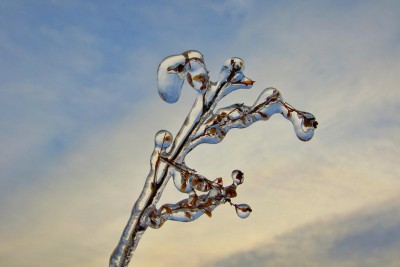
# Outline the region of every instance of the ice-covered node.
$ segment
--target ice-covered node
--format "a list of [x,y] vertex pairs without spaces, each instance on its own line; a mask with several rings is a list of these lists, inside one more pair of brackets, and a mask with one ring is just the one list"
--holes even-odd
[[249,205],[245,204],[238,204],[236,205],[235,206],[236,212],[239,217],[243,219],[247,218],[250,214],[252,211],[251,207]]
[[209,77],[208,72],[205,67],[202,61],[193,61],[188,63],[187,66],[187,80],[190,85],[198,92],[200,93],[204,93],[209,86]]
[[221,83],[226,82],[230,82],[236,73],[240,71],[241,72],[243,71],[245,66],[243,60],[239,58],[235,57],[234,57],[225,61],[221,69],[219,78],[219,82]]
[[224,62],[223,68],[226,67],[230,70],[237,71],[244,71],[245,67],[244,61],[240,58],[236,57],[232,57]]
[[168,148],[171,144],[173,140],[172,134],[169,131],[165,130],[161,130],[157,132],[155,138],[155,146],[158,148],[163,150],[164,149]]
[[249,89],[253,87],[254,81],[246,77],[243,72],[244,70],[244,62],[239,58],[229,58],[224,64],[220,72],[219,78],[217,84],[217,88],[221,87],[221,91],[222,92],[218,93],[217,101],[221,100],[224,97],[234,91],[240,89]]
[[275,88],[270,87],[263,90],[253,105],[253,107],[255,107],[261,105],[266,105],[279,101],[283,101],[282,97],[279,91]]
[[242,172],[239,170],[234,170],[232,173],[231,177],[232,177],[233,182],[235,185],[239,185],[243,183],[244,179],[243,172]]
[[225,196],[229,198],[235,198],[237,195],[236,188],[238,187],[234,184],[231,185],[225,188]]

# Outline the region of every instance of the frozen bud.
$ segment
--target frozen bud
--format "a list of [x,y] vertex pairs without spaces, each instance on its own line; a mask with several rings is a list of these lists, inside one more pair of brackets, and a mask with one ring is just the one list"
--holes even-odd
[[166,213],[170,215],[172,214],[172,209],[166,205],[165,205],[163,206],[162,206],[160,210],[161,210],[162,213],[163,211],[164,209]]
[[166,58],[161,62],[158,68],[158,91],[161,98],[168,103],[175,103],[179,99],[182,87],[186,73],[185,66],[186,62],[186,58],[182,55],[174,55]]
[[158,68],[158,91],[161,98],[168,103],[173,103],[177,102],[180,96],[183,83],[186,77],[188,82],[197,92],[204,93],[209,86],[209,76],[203,60],[203,55],[199,52],[195,50],[188,50],[179,55],[173,55],[166,58],[161,62]]
[[245,204],[238,204],[236,205],[235,206],[236,212],[239,217],[243,219],[247,218],[250,214],[252,211],[251,207],[249,205]]
[[[197,92],[201,93],[204,93],[209,87],[210,84],[209,79],[208,73],[204,72],[200,73],[199,73],[193,76],[192,74],[191,78],[191,82],[190,84]],[[188,74],[188,80],[189,78],[189,72]]]
[[149,212],[147,217],[146,218],[145,223],[152,228],[157,229],[161,227],[164,224],[165,220],[165,219],[160,216],[159,215],[157,211],[154,207],[152,207]]
[[261,104],[267,105],[279,101],[283,101],[283,99],[280,92],[275,88],[270,87],[265,89],[264,89],[257,99],[253,105],[253,107],[255,107]]
[[219,185],[222,186],[223,186],[223,181],[222,177],[221,177],[214,179],[213,183],[214,181],[214,183]]
[[242,59],[235,57],[229,59],[224,62],[223,68],[226,67],[231,71],[236,71],[234,72],[240,71],[244,71],[244,66],[245,68],[244,61]]
[[232,178],[233,182],[235,185],[239,185],[243,183],[244,179],[243,172],[242,172],[239,170],[234,170],[232,173]]
[[230,82],[235,75],[235,74],[244,70],[244,63],[242,59],[238,58],[231,58],[227,60],[226,60],[223,65],[221,70],[220,73],[219,81],[222,82]]
[[196,206],[196,205],[198,198],[198,197],[194,190],[189,193],[188,201],[188,205],[191,206]]
[[191,219],[192,219],[192,217],[190,213],[188,212],[184,212],[186,218]]
[[160,149],[162,150],[168,148],[171,144],[173,140],[172,134],[169,131],[165,130],[162,130],[158,131],[155,137],[155,146]]
[[303,116],[303,127],[305,131],[309,128],[313,128],[316,129],[318,124],[318,123],[315,118],[313,114],[309,113],[304,113]]
[[302,113],[304,112],[299,113],[296,109],[293,113],[287,113],[290,114],[290,118],[288,118],[292,121],[295,132],[298,138],[303,141],[308,141],[313,137],[314,133],[314,131],[317,127],[318,123],[313,115],[309,113]]
[[225,196],[229,198],[235,198],[237,195],[236,189],[236,185],[231,185],[225,188]]
[[208,87],[209,85],[209,77],[208,72],[203,63],[204,62],[198,61],[190,61],[187,66],[187,80],[190,85],[198,92],[200,93],[204,93]]

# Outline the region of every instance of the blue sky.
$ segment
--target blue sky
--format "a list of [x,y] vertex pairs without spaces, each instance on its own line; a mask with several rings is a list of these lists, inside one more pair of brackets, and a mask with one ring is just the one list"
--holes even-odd
[[[241,57],[246,63],[246,75],[257,82],[251,91],[236,92],[222,101],[221,106],[244,102],[251,104],[265,87],[277,87],[289,103],[302,110],[313,112],[320,124],[312,141],[305,143],[298,141],[289,124],[279,117],[244,130],[231,132],[222,144],[201,146],[188,157],[188,164],[208,177],[227,177],[233,169],[243,169],[247,178],[239,193],[240,201],[251,204],[255,213],[241,222],[229,207],[221,207],[214,212],[212,220],[202,218],[190,224],[167,223],[162,229],[147,231],[136,254],[137,266],[170,266],[184,263],[183,256],[171,256],[164,246],[194,254],[190,266],[202,266],[204,256],[209,264],[231,257],[240,251],[251,252],[265,246],[272,251],[288,236],[296,236],[296,229],[321,230],[317,225],[321,220],[339,232],[347,217],[351,223],[367,213],[376,217],[398,199],[400,188],[398,157],[400,96],[398,88],[400,67],[400,5],[397,1],[207,1],[68,1],[1,1],[0,6],[0,250],[0,266],[98,266],[106,262],[121,233],[135,199],[138,195],[147,173],[154,134],[161,129],[177,132],[193,102],[194,92],[184,87],[181,99],[174,105],[165,104],[157,95],[156,68],[164,57],[191,49],[202,51],[214,81],[224,61],[233,56]],[[363,244],[351,241],[353,228],[348,226],[341,236],[353,251]],[[174,202],[184,197],[171,187],[161,201]],[[389,253],[376,256],[388,265],[399,258]],[[396,224],[399,220],[387,212],[384,222]],[[383,242],[385,234],[384,229],[375,235],[377,244]],[[399,242],[388,242],[391,251],[398,251]],[[325,235],[325,244],[334,244],[333,235]],[[194,239],[201,256],[190,250]],[[242,236],[240,244],[226,246],[235,242],[235,234]],[[260,260],[256,266],[276,266]],[[304,262],[317,260],[311,256]],[[350,254],[338,252],[343,258]],[[357,256],[350,261],[357,264]]]

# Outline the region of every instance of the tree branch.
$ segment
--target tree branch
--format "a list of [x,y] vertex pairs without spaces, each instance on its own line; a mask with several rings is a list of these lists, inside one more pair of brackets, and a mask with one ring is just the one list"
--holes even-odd
[[[181,54],[167,57],[160,64],[158,70],[158,90],[161,98],[168,103],[174,103],[179,99],[182,86],[185,78],[192,88],[198,93],[193,106],[186,119],[174,140],[169,132],[163,129],[155,135],[155,146],[150,159],[150,170],[141,193],[133,208],[129,219],[117,246],[110,258],[110,267],[124,267],[128,265],[141,237],[149,226],[156,229],[160,227],[168,220],[188,222],[196,219],[206,213],[211,218],[212,211],[221,204],[228,203],[234,207],[239,217],[246,218],[252,210],[247,204],[233,204],[231,199],[237,196],[236,187],[243,183],[243,173],[235,169],[232,173],[232,184],[224,188],[222,178],[216,178],[214,182],[199,174],[193,169],[186,166],[185,157],[189,152],[202,143],[220,143],[231,128],[246,128],[256,121],[269,119],[273,114],[279,113],[292,122],[296,135],[305,142],[311,139],[317,126],[317,122],[312,114],[297,110],[283,100],[278,90],[273,88],[265,89],[251,107],[240,104],[236,104],[220,109],[214,115],[213,111],[220,100],[230,93],[238,89],[250,89],[255,82],[243,75],[244,65],[243,59],[235,58],[228,59],[222,67],[218,81],[214,83],[210,81],[209,75],[200,52],[194,50],[190,50]],[[174,204],[164,204],[158,210],[156,206],[171,176],[178,191],[190,194],[188,197]],[[207,192],[197,196],[197,192]]]

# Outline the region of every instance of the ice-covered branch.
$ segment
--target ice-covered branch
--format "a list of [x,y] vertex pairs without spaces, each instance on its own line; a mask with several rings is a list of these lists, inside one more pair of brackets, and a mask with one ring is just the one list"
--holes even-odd
[[[235,57],[228,59],[223,65],[217,82],[212,82],[205,65],[203,56],[199,51],[190,50],[178,55],[173,55],[162,60],[158,68],[158,91],[161,98],[168,103],[174,103],[178,101],[185,80],[196,92],[196,98],[192,108],[175,138],[166,130],[159,131],[155,137],[155,147],[150,159],[150,170],[143,189],[133,208],[127,224],[118,244],[110,258],[110,267],[123,267],[128,265],[141,237],[149,226],[156,229],[160,227],[168,220],[186,222],[195,220],[204,214],[211,216],[213,210],[222,204],[228,203],[234,207],[239,217],[244,218],[248,217],[252,210],[248,204],[234,204],[231,199],[237,196],[237,187],[244,182],[243,172],[236,170],[232,172],[232,183],[224,188],[222,177],[211,180],[197,173],[194,169],[187,166],[185,160],[186,155],[199,145],[205,143],[215,144],[221,142],[230,129],[237,128],[245,128],[260,120],[267,120],[273,115],[277,113],[281,114],[292,123],[296,134],[300,140],[307,141],[311,139],[318,124],[311,113],[299,111],[284,101],[279,91],[274,88],[266,88],[251,107],[243,104],[234,104],[214,112],[215,107],[222,98],[236,90],[252,88],[254,81],[244,75],[244,63],[242,59]],[[188,194],[186,198],[174,204],[164,204],[157,208],[157,204],[170,178],[173,178],[174,185],[180,192]]]
[[[222,178],[218,178],[213,181],[208,180],[203,176],[188,172],[189,171],[180,168],[184,182],[181,184],[186,188],[190,188],[193,193],[188,195],[189,197],[180,201],[175,204],[164,204],[158,210],[154,207],[150,208],[146,224],[153,228],[159,228],[168,220],[184,222],[189,222],[195,220],[204,214],[207,214],[210,218],[212,215],[212,211],[218,206],[227,202],[234,206],[239,217],[244,218],[248,217],[250,215],[251,209],[247,204],[232,204],[231,199],[237,196],[237,186],[243,183],[243,173],[238,170],[233,171],[232,174],[233,183],[227,187],[223,187],[223,183]],[[200,196],[194,193],[194,189],[201,191],[208,191],[208,194],[204,194]]]
[[230,129],[237,128],[245,128],[258,121],[263,120],[267,120],[273,115],[279,113],[283,115],[287,119],[292,122],[296,134],[299,139],[303,141],[308,141],[313,137],[314,131],[318,124],[314,116],[310,113],[297,110],[283,100],[279,91],[274,88],[266,88],[260,95],[253,105],[254,106],[247,106],[243,104],[234,104],[224,108],[219,109],[199,130],[188,147],[185,151],[186,155],[194,148],[200,144],[205,143],[215,144],[221,142]]

